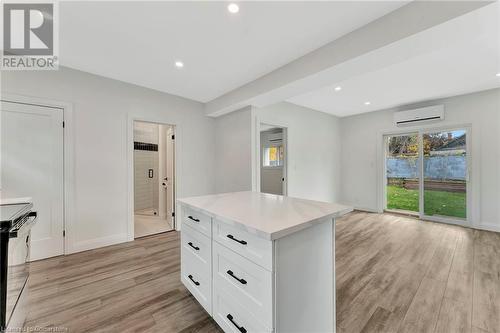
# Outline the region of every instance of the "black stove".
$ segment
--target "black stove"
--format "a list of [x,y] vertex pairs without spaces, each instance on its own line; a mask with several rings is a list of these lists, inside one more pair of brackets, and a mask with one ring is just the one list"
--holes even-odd
[[37,215],[36,212],[32,211],[33,203],[19,203],[17,204],[0,205],[0,332],[4,332],[7,328],[15,330],[20,329],[24,323],[26,309],[25,309],[27,294],[27,283],[29,275],[30,235],[30,230],[36,220]]

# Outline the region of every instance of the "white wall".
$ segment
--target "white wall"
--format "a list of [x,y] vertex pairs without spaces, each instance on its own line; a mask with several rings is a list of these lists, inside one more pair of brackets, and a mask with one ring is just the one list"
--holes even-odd
[[[254,108],[253,124],[252,128],[255,133],[259,133],[260,123],[264,123],[287,128],[288,196],[331,202],[337,201],[339,188],[340,164],[339,158],[340,150],[339,121],[337,117],[292,104],[284,102],[262,108]],[[258,164],[254,163],[254,174],[259,169]]]
[[[471,175],[475,190],[474,197],[476,212],[473,216],[473,223],[479,227],[500,231],[500,95],[500,90],[496,89],[472,94],[465,95],[408,106],[402,109],[438,104],[445,104],[445,121],[425,126],[432,127],[463,125],[471,124],[472,128],[471,138],[472,144],[472,166]],[[341,194],[340,201],[363,209],[380,210],[381,191],[379,182],[381,173],[379,159],[382,158],[380,151],[382,133],[402,129],[393,125],[393,113],[397,109],[390,109],[340,119],[340,131],[342,139],[341,162]]]
[[110,79],[66,68],[61,67],[59,71],[34,71],[2,72],[2,93],[17,94],[72,103],[74,115],[74,185],[75,189],[74,218],[71,222],[72,227],[67,234],[70,252],[126,241],[128,232],[127,227],[129,198],[127,192],[128,188],[127,143],[129,120],[131,116],[177,125],[178,165],[177,175],[178,179],[177,185],[178,197],[207,194],[214,192],[214,120],[203,115],[203,104],[182,98]]
[[215,119],[215,143],[216,145],[215,166],[216,193],[251,190],[252,188],[252,135],[251,130],[252,108],[248,107],[217,118]]
[[247,108],[216,118],[216,189],[218,193],[224,192],[256,189],[258,176],[260,170],[259,155],[260,122],[287,128],[288,160],[288,196],[332,202],[337,200],[338,192],[340,187],[339,180],[340,173],[338,157],[340,153],[340,141],[337,117],[292,104],[284,102],[263,108]]

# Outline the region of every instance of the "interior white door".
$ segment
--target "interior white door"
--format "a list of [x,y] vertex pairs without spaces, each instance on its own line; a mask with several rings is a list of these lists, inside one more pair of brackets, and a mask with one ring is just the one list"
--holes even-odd
[[1,194],[2,198],[21,197],[32,197],[34,208],[38,213],[38,220],[32,231],[31,242],[31,259],[36,260],[64,254],[64,241],[63,232],[64,228],[63,209],[64,192],[63,173],[63,109],[8,102],[1,102]]

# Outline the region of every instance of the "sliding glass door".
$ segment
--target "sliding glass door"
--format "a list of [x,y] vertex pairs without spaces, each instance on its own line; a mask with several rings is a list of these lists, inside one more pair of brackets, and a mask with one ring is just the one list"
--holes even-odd
[[418,133],[407,133],[409,134],[385,136],[386,154],[386,206],[387,210],[393,210],[399,212],[418,215],[420,204],[420,195],[419,176],[420,172],[419,163],[419,146]]
[[467,219],[467,183],[468,177],[467,144],[467,133],[466,129],[456,129],[458,130],[436,131],[422,133],[423,153],[423,216],[430,217],[460,219],[464,220]]
[[468,143],[469,137],[467,128],[418,131],[414,133],[401,133],[384,136],[385,154],[385,209],[415,215],[427,220],[464,223],[468,216],[468,180],[469,160]]

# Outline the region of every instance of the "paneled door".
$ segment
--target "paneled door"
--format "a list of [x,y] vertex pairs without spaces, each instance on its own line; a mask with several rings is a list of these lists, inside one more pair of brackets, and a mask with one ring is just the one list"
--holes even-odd
[[2,102],[0,118],[1,124],[1,146],[0,150],[1,166],[1,181],[0,185],[2,198],[22,198],[29,197],[33,199],[34,208],[38,213],[38,221],[32,230],[31,243],[31,259],[36,260],[64,254],[64,240],[63,233],[64,229],[63,206],[64,195],[63,168],[63,109],[9,102]]

